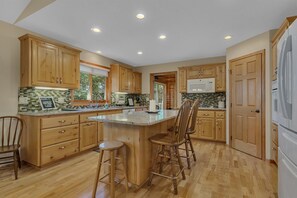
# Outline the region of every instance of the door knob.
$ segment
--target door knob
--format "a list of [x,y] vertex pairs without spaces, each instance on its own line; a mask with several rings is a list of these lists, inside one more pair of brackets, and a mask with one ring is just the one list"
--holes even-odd
[[253,110],[250,112],[260,113],[260,110],[258,109],[254,111]]

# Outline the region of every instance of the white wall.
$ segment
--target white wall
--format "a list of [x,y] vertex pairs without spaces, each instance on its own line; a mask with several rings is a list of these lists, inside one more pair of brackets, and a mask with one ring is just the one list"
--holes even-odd
[[[18,37],[28,33],[34,34],[40,36],[40,35],[31,32],[22,28],[0,21],[0,70],[1,68],[0,77],[0,116],[5,115],[16,115],[18,111],[18,91],[20,79],[20,43]],[[111,63],[116,63],[116,61],[81,49],[82,50],[81,57],[82,60],[90,62],[109,67]]]
[[[265,102],[265,107],[266,111],[265,113],[266,121],[265,119],[266,131],[266,159],[271,159],[270,148],[271,136],[270,138],[271,122],[271,68],[270,70],[271,54],[270,50],[271,48],[271,39],[275,31],[270,31],[263,33],[252,38],[237,44],[231,47],[227,48],[226,55],[226,59],[227,71],[229,71],[229,61],[236,58],[255,52],[265,49],[265,97],[266,95]],[[227,108],[227,115],[229,115],[229,103],[230,105],[229,96],[229,72],[227,72],[227,78],[226,82],[227,90],[226,94],[227,102],[226,104]],[[227,139],[227,144],[229,144],[229,116],[227,116],[226,127],[227,135],[226,133]]]
[[[161,64],[145,66],[134,68],[138,71],[142,72],[142,93],[145,94],[149,94],[150,92],[150,74],[152,73],[169,72],[174,71],[178,71],[178,67],[198,65],[216,63],[221,63],[226,61],[226,59],[223,55],[223,57],[216,57],[208,58],[193,60],[186,61],[176,62]],[[178,84],[179,80],[179,76],[177,76],[177,94],[178,92],[177,99],[177,105],[178,107],[181,103],[181,95],[179,92],[179,86]]]

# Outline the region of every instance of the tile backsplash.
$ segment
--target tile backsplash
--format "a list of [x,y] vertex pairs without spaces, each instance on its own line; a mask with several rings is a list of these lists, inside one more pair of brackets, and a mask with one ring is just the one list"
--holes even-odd
[[123,99],[125,100],[125,105],[128,105],[128,98],[132,98],[135,104],[133,105],[148,106],[149,104],[149,94],[122,94],[112,93],[111,96],[111,105],[116,105],[121,97]]
[[225,104],[226,98],[226,94],[223,92],[219,92],[217,93],[182,93],[182,101],[186,99],[190,99],[192,100],[199,99],[200,101],[200,107],[218,107],[218,103],[219,101],[223,101]]
[[56,90],[38,89],[29,87],[27,88],[19,88],[19,95],[18,93],[19,101],[18,108],[19,112],[35,112],[42,111],[42,109],[39,101],[39,97],[50,96],[52,96],[55,102],[57,109],[66,108],[71,106],[71,99],[70,90]]

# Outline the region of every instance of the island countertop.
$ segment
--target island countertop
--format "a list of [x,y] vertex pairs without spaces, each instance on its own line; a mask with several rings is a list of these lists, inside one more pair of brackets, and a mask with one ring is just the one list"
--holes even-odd
[[176,117],[178,112],[177,110],[162,110],[157,113],[148,113],[144,111],[134,112],[125,113],[109,115],[103,115],[90,117],[87,119],[94,121],[104,122],[115,123],[131,125],[146,126],[154,125],[155,124],[168,120],[172,119]]

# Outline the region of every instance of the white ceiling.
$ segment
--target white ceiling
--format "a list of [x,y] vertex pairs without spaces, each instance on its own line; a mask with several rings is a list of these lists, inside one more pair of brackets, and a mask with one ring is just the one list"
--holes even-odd
[[[93,52],[102,51],[102,55],[134,66],[139,66],[202,58],[220,56],[224,56],[226,48],[263,32],[279,27],[286,16],[297,15],[297,0],[207,0],[203,1],[195,0],[73,0],[56,0],[51,4],[15,24],[16,25],[44,35]],[[0,20],[13,23],[27,6],[30,0],[0,0]],[[90,31],[93,26],[99,27],[103,31],[97,34]],[[145,15],[145,19],[140,21],[134,16],[140,12]],[[160,34],[167,34],[167,40],[158,39]],[[232,40],[224,40],[224,36],[229,34],[233,36]],[[138,55],[137,51],[142,51],[144,55]]]

